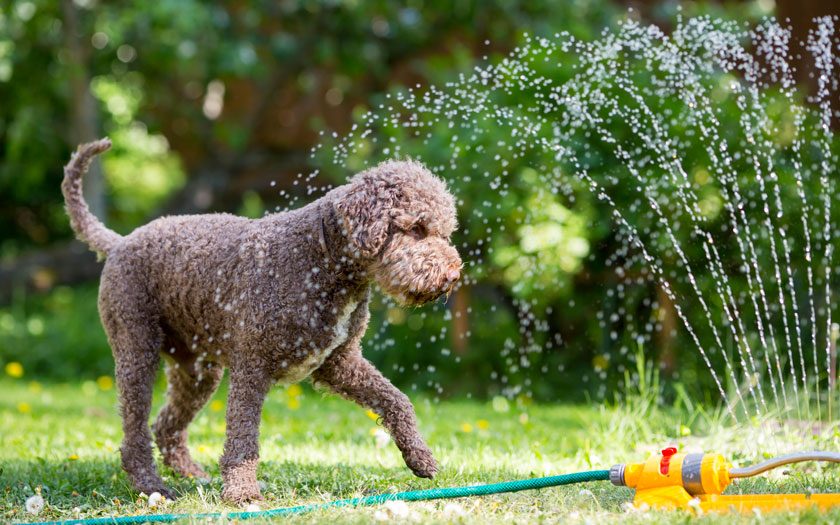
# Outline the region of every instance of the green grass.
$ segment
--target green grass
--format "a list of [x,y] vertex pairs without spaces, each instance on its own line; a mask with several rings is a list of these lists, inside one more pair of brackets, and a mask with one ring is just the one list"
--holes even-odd
[[[260,480],[264,483],[264,509],[393,491],[483,483],[604,468],[618,462],[637,461],[671,442],[684,448],[714,450],[746,463],[779,450],[825,447],[838,449],[837,432],[832,428],[818,438],[803,438],[790,429],[766,433],[770,421],[758,421],[736,428],[722,424],[722,417],[696,409],[652,409],[640,398],[622,407],[552,405],[538,406],[522,402],[431,402],[415,399],[422,430],[442,465],[439,475],[433,482],[412,477],[392,443],[379,449],[372,433],[378,426],[363,410],[347,402],[305,389],[298,396],[279,388],[271,393],[262,419]],[[114,392],[108,382],[42,386],[22,379],[0,381],[0,522],[93,517],[150,513],[145,500],[131,490],[119,466],[118,448],[121,437]],[[694,519],[686,512],[632,512],[626,507],[632,492],[601,482],[491,497],[409,504],[410,520],[417,522],[474,522],[487,523],[576,522],[669,523]],[[165,480],[183,496],[165,509],[177,513],[235,511],[219,501],[220,483],[217,462],[224,440],[223,392],[219,392],[191,428],[191,445],[197,459],[208,467],[214,479],[207,485],[179,478],[163,468]],[[775,472],[771,477],[739,484],[734,491],[833,491],[840,480],[839,469],[809,465],[792,469],[790,476]],[[382,508],[345,508],[288,518],[294,522],[369,522],[387,515]],[[778,523],[840,521],[840,512],[823,513],[811,512],[766,515],[762,521]],[[48,504],[38,518],[25,512],[24,501],[39,489]],[[731,523],[731,517],[703,516],[699,522]],[[161,388],[155,400],[159,407]]]

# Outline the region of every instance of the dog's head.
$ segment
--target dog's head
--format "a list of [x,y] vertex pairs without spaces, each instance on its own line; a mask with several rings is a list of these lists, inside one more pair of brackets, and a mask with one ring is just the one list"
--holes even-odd
[[339,213],[354,256],[368,263],[374,278],[384,291],[403,304],[418,305],[431,301],[451,291],[460,277],[461,259],[449,240],[457,225],[455,203],[444,182],[435,176],[419,163],[411,161],[389,161],[354,176],[347,188],[337,200],[335,207]]

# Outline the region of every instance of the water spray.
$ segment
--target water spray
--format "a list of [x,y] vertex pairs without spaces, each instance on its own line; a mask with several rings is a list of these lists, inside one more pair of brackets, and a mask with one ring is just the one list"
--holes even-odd
[[609,470],[598,470],[480,485],[420,490],[383,494],[250,512],[141,515],[97,518],[35,523],[28,525],[117,525],[143,523],[165,523],[188,519],[215,519],[244,520],[252,518],[276,518],[344,507],[355,508],[382,504],[392,501],[424,501],[493,495],[597,481],[610,481],[617,486],[624,486],[636,489],[633,505],[638,510],[686,510],[693,513],[720,512],[791,511],[813,507],[823,510],[840,505],[840,494],[762,494],[722,495],[733,479],[751,477],[784,465],[812,461],[840,463],[840,453],[823,451],[801,452],[784,455],[744,468],[735,468],[722,455],[715,453],[679,453],[675,447],[669,447],[649,457],[645,462],[613,465]]

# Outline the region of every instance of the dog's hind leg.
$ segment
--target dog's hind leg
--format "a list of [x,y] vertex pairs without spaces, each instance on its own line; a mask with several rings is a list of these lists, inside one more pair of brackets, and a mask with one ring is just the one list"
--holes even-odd
[[164,351],[173,358],[173,362],[166,362],[166,373],[168,381],[167,400],[165,405],[161,410],[153,426],[154,435],[165,464],[182,476],[209,479],[208,474],[192,459],[187,446],[187,427],[216,390],[223,376],[223,367],[219,364],[195,359],[195,354],[190,354],[182,343],[168,336]]
[[122,465],[136,490],[150,494],[156,491],[169,498],[174,496],[165,486],[155,467],[151,442],[152,438],[148,422],[151,410],[153,385],[160,361],[159,350],[163,340],[163,335],[152,307],[152,303],[143,292],[143,287],[122,276],[109,276],[107,264],[100,289],[100,314],[109,339],[115,362],[115,373],[124,435],[121,450]]

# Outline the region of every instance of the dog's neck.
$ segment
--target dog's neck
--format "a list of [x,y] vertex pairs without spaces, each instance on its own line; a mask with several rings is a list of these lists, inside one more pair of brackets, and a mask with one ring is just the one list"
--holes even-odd
[[323,256],[329,271],[334,271],[337,277],[361,283],[368,281],[369,265],[355,256],[351,246],[351,242],[347,235],[341,220],[330,199],[323,199],[315,203],[318,211],[313,228],[317,242],[317,248]]

